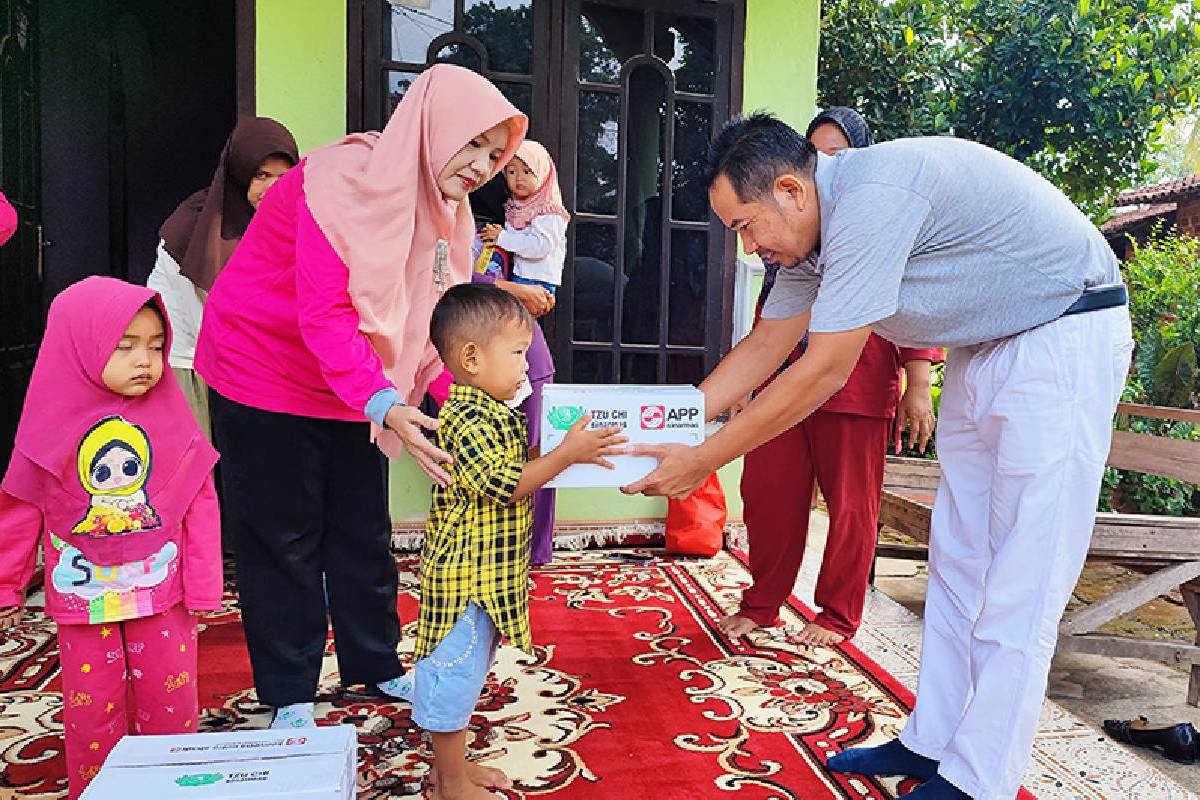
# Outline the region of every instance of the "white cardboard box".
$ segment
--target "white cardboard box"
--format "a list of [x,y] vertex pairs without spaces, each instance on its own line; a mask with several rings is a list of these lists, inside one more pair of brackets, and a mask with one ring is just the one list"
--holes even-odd
[[304,800],[353,800],[355,792],[357,738],[354,726],[341,725],[291,731],[257,730],[218,733],[123,737],[107,758],[99,774],[84,793],[81,800],[128,800],[132,798],[220,800],[264,800],[268,798],[300,798]]
[[[543,387],[541,433],[541,453],[548,453],[561,443],[568,429],[585,413],[592,413],[590,428],[621,427],[630,444],[675,444],[698,445],[705,440],[704,414],[705,402],[703,394],[693,386],[644,386],[565,384],[549,384]],[[656,458],[641,456],[617,456],[610,458],[616,469],[608,470],[596,465],[584,464],[572,465],[547,485],[554,487],[622,487],[643,478],[657,466]]]

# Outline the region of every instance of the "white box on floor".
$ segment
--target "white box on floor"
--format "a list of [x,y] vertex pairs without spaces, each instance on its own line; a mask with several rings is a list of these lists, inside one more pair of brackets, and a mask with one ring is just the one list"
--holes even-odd
[[[592,413],[591,428],[621,427],[630,444],[674,444],[697,445],[705,441],[704,404],[704,395],[693,386],[638,386],[570,384],[548,384],[542,389],[541,452],[548,453],[561,443],[568,429],[585,413]],[[656,459],[643,456],[618,456],[611,459],[616,469],[608,470],[596,465],[574,464],[547,485],[554,487],[622,487],[643,478],[657,466]]]
[[83,800],[127,800],[131,798],[222,800],[265,800],[269,798],[300,798],[304,800],[353,800],[355,792],[357,737],[353,725],[292,730],[255,730],[220,733],[123,737],[107,758],[101,770],[82,796]]

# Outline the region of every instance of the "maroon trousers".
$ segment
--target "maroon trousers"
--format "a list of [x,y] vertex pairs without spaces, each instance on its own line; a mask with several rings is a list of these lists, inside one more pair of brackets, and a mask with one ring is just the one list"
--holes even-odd
[[860,623],[876,540],[885,457],[892,419],[818,411],[798,425],[745,455],[741,488],[749,545],[749,560],[753,585],[743,592],[740,614],[763,626],[778,625],[780,608],[790,595],[802,563],[807,537],[814,478],[819,485],[829,510],[830,520],[828,538],[814,597],[821,610],[816,619],[818,625],[852,638]]

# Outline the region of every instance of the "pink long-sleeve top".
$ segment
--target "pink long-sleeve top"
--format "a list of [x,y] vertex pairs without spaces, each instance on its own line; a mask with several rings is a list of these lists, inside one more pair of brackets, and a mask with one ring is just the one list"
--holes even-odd
[[7,243],[11,238],[17,229],[18,223],[18,218],[15,210],[2,192],[0,192],[0,245]]
[[220,541],[220,515],[211,475],[191,504],[177,533],[157,552],[141,561],[105,567],[91,563],[79,550],[63,542],[45,528],[41,509],[0,490],[0,609],[23,605],[24,592],[34,572],[36,548],[40,539],[44,553],[47,614],[59,624],[88,624],[107,623],[152,616],[181,603],[190,611],[208,611],[222,608],[223,572]]
[[304,191],[304,162],[281,177],[266,193],[236,251],[218,277],[207,299],[194,366],[213,390],[232,401],[267,411],[332,420],[365,421],[364,408],[375,393],[392,386],[384,374],[381,360],[360,328],[360,319],[348,292],[349,270],[325,236],[309,210]]

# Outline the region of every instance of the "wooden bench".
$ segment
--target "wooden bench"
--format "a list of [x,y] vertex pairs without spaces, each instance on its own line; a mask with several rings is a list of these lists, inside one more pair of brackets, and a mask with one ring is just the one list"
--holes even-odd
[[[1144,575],[1140,579],[1085,608],[1067,614],[1061,622],[1058,647],[1062,650],[1110,656],[1135,657],[1191,666],[1187,703],[1200,707],[1200,635],[1194,643],[1139,639],[1095,633],[1102,626],[1178,586],[1193,622],[1200,630],[1200,518],[1160,516],[1097,512],[1088,561],[1115,563]],[[926,560],[933,498],[941,474],[937,462],[921,459],[888,457],[879,523],[881,537],[875,556]],[[1114,433],[1108,466],[1200,484],[1200,442],[1169,439],[1117,429]],[[1200,411],[1129,404],[1120,404],[1119,415],[1200,424]],[[899,532],[911,542],[885,542],[884,528]]]

